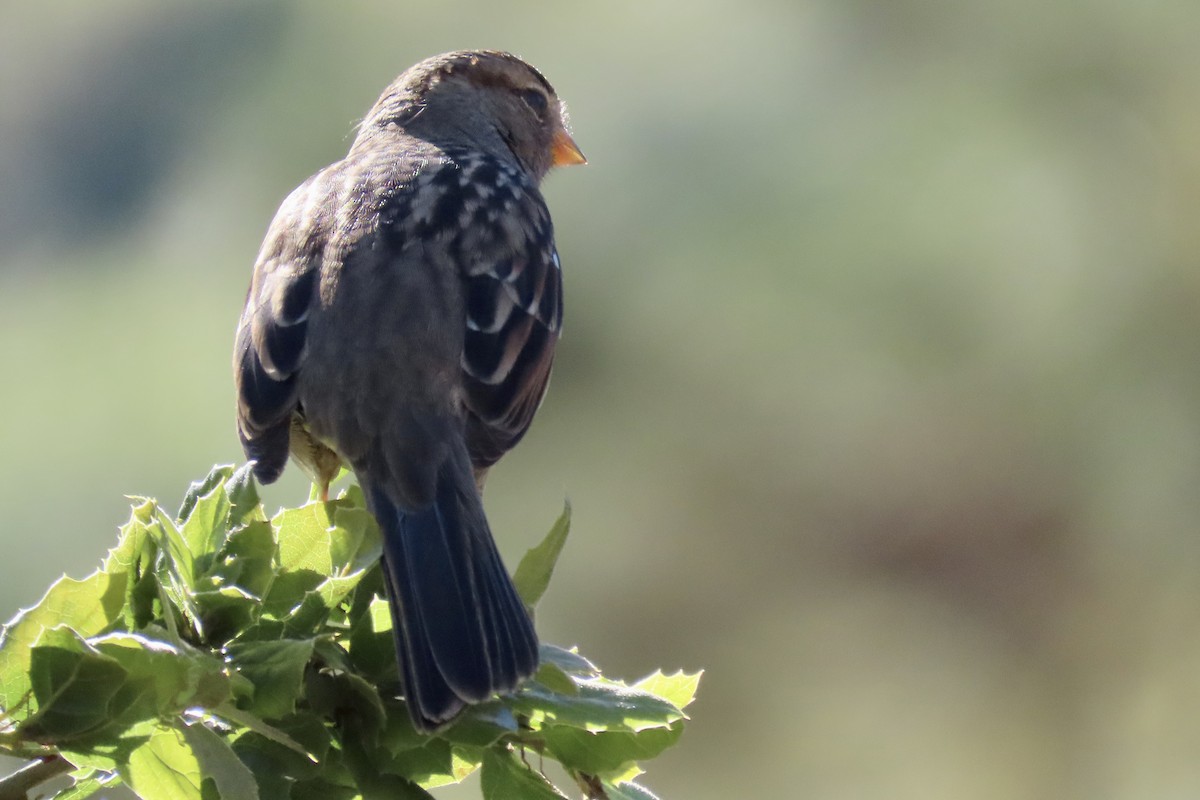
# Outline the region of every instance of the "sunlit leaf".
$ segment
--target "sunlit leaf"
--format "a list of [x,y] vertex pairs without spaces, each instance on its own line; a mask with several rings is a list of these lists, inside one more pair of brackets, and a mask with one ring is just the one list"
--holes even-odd
[[550,723],[566,725],[590,731],[611,730],[635,731],[656,727],[664,727],[685,717],[682,712],[667,700],[644,691],[600,679],[589,679],[576,682],[579,691],[572,696],[553,692],[535,682],[526,683],[520,692],[511,699],[513,707],[529,715],[544,718]]
[[566,503],[561,514],[542,541],[527,552],[520,562],[512,578],[521,597],[527,607],[534,608],[547,589],[558,559],[566,542],[569,533],[571,512],[570,504]]
[[202,777],[213,781],[221,800],[259,800],[258,786],[253,775],[224,739],[197,721],[178,727],[200,767]]
[[116,660],[99,652],[70,629],[61,627],[45,631],[31,650],[30,672],[33,694],[37,704],[37,714],[26,723],[26,729],[40,741],[60,741],[95,733],[108,723],[114,713],[110,702],[126,684],[129,676],[127,670]]
[[636,732],[624,731],[607,731],[591,732],[570,726],[548,725],[539,732],[552,756],[569,768],[586,773],[604,775],[622,772],[638,762],[654,758],[678,741],[683,729],[681,722],[665,728],[651,728]]
[[670,674],[665,674],[660,669],[634,684],[634,688],[654,694],[667,700],[681,710],[693,701],[703,672],[687,673],[680,671]]
[[483,797],[487,800],[564,800],[567,796],[558,791],[545,777],[517,759],[512,753],[501,751],[489,750],[483,758],[481,776],[481,785]]
[[156,730],[143,745],[134,750],[129,759],[119,770],[122,778],[142,800],[202,800],[201,788],[203,776],[199,761],[186,741],[181,730],[173,726]]

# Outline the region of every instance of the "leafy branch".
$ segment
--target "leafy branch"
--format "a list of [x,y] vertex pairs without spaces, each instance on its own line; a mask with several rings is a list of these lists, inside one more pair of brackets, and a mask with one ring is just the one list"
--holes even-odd
[[[4,627],[0,643],[0,752],[34,762],[0,781],[0,800],[14,800],[66,772],[72,783],[53,797],[78,800],[122,782],[144,800],[430,798],[430,791],[480,771],[484,798],[565,798],[539,767],[545,758],[557,761],[588,799],[641,800],[655,797],[636,781],[642,764],[679,740],[700,674],[654,674],[632,685],[608,678],[575,650],[543,644],[539,672],[515,693],[471,707],[449,727],[430,737],[414,730],[401,700],[388,611],[377,563],[381,552],[378,531],[356,486],[327,503],[313,501],[267,518],[248,470],[218,467],[188,491],[179,513],[171,516],[152,500],[139,498],[101,568],[82,580],[61,577],[35,607],[22,611]],[[515,583],[531,610],[542,598],[570,528],[567,508],[542,543],[528,552],[516,570]]]

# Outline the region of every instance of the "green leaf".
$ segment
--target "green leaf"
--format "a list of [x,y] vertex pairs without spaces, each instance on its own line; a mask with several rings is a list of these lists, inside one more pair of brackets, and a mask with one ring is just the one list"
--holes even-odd
[[570,529],[571,508],[569,502],[564,504],[564,508],[561,514],[541,543],[530,549],[521,560],[513,576],[515,585],[524,603],[530,608],[534,608],[547,589],[555,566],[565,544]]
[[442,739],[430,739],[421,747],[408,749],[392,754],[382,769],[386,772],[402,776],[423,786],[429,788],[454,782],[454,760],[450,743]]
[[681,670],[669,675],[659,670],[634,684],[634,688],[654,694],[667,700],[679,709],[687,707],[694,699],[703,670],[693,673],[686,673]]
[[113,774],[122,764],[127,763],[133,751],[146,743],[159,726],[158,720],[145,720],[124,728],[117,725],[112,725],[99,729],[94,736],[55,744],[56,749],[73,764],[82,769],[91,769]]
[[[188,542],[184,538],[177,524],[156,503],[150,502],[136,508],[134,512],[146,526],[149,536],[155,540],[164,556],[163,570],[173,580],[175,593],[181,598],[186,598],[187,592],[195,587],[195,560]],[[186,604],[180,602],[181,608]]]
[[463,745],[477,748],[491,746],[505,736],[514,736],[520,733],[520,725],[513,712],[498,700],[492,700],[468,708],[451,726],[438,735],[457,745]]
[[233,467],[229,465],[218,465],[213,467],[204,479],[191,483],[185,495],[175,519],[183,522],[188,520],[201,498],[210,495],[215,489],[224,485],[230,478],[233,473]]
[[331,558],[335,568],[342,575],[360,573],[374,565],[382,555],[382,542],[375,520],[365,508],[353,505],[350,499],[333,500],[335,531],[332,537]]
[[567,673],[555,663],[547,661],[540,664],[533,679],[549,690],[560,694],[571,695],[578,695],[578,687]]
[[541,663],[552,663],[560,668],[564,673],[585,677],[596,677],[600,675],[600,670],[590,661],[579,654],[575,648],[568,650],[551,644],[541,643],[539,650],[539,659]]
[[[518,743],[558,760],[591,791],[626,800],[650,800],[653,796],[633,782],[643,762],[678,741],[700,674],[656,672],[632,686],[604,679],[595,665],[573,650],[542,644],[539,671],[516,693],[471,706],[435,737],[416,732],[399,697],[391,617],[378,564],[382,544],[359,487],[350,485],[337,500],[279,512],[268,522],[249,468],[217,467],[188,491],[177,521],[152,500],[139,500],[102,569],[83,581],[59,580],[37,606],[18,615],[0,634],[0,695],[3,747],[15,753],[40,753],[50,744],[78,767],[70,796],[78,800],[103,788],[99,775],[115,773],[145,800],[207,798],[310,800],[431,797],[426,790],[458,781],[480,768],[485,797],[561,798],[556,788],[512,749]],[[515,579],[530,607],[542,598],[569,533],[569,505],[544,540],[522,560]]]
[[22,726],[29,735],[42,742],[61,741],[94,733],[108,723],[112,715],[110,703],[126,683],[128,672],[114,659],[100,653],[68,628],[60,627],[45,631],[31,651],[30,676],[38,712]]
[[260,507],[260,500],[251,464],[247,463],[235,471],[224,484],[231,506],[229,529],[235,529],[244,524],[253,521],[265,521],[265,516]]
[[213,781],[221,800],[258,800],[259,796],[257,784],[253,775],[247,767],[237,756],[226,741],[199,721],[184,725],[180,729],[186,742],[199,764],[202,776]]
[[337,571],[333,557],[333,523],[326,503],[310,503],[300,508],[281,511],[271,522],[278,548],[278,575],[264,599],[264,611],[280,619],[302,603],[306,593],[313,590]]
[[[273,743],[279,744],[314,763],[319,760],[318,756],[308,750],[305,746],[289,735],[281,728],[269,725],[257,717],[228,703],[213,710],[213,714],[250,731]],[[328,741],[327,737],[321,740],[323,749],[327,749]],[[295,721],[295,716],[284,719],[285,724],[288,720]],[[311,719],[310,715],[303,718],[306,720]],[[323,734],[325,729],[320,728]],[[320,723],[315,723],[319,727]]]
[[37,605],[21,612],[4,627],[0,640],[0,707],[12,714],[27,697],[31,688],[29,673],[32,646],[45,630],[61,626],[68,627],[85,637],[99,633],[122,617],[126,594],[125,575],[112,576],[96,571],[82,581],[64,577],[55,582]]
[[572,696],[554,693],[535,682],[527,682],[511,700],[510,705],[537,721],[545,719],[546,724],[568,725],[590,731],[613,730],[637,731],[649,728],[664,727],[685,717],[682,711],[668,701],[656,695],[618,683],[599,679],[576,680],[579,692]]
[[96,650],[118,662],[127,672],[125,685],[114,701],[113,716],[125,722],[156,716],[169,716],[193,707],[213,708],[226,702],[233,691],[221,660],[210,653],[195,649],[181,643],[173,644],[163,641],[161,637],[156,639],[146,635],[119,632],[89,640]]
[[617,731],[591,732],[572,727],[555,725],[543,727],[540,733],[551,755],[569,769],[590,774],[606,775],[619,773],[638,762],[654,758],[678,741],[683,729],[682,723],[678,722],[666,728],[650,728],[639,732]]
[[517,759],[513,754],[503,751],[488,750],[483,757],[481,777],[481,787],[484,800],[562,800],[567,797],[559,792],[545,777]]
[[77,770],[74,774],[74,783],[66,789],[54,795],[54,800],[83,800],[102,790],[114,788],[121,783],[118,776],[112,773],[97,772],[95,769]]
[[437,782],[432,779],[421,782],[422,787],[429,789],[444,785],[460,783],[481,767],[484,751],[479,748],[454,746],[452,750],[451,769],[449,775],[445,776],[445,780]]
[[214,646],[224,644],[257,621],[261,610],[261,599],[238,586],[226,586],[220,589],[195,592],[192,597],[192,603],[198,615],[205,643]]
[[297,637],[315,634],[328,621],[330,614],[355,588],[363,576],[363,572],[359,571],[347,576],[338,576],[327,578],[311,589],[304,592],[301,602],[287,613],[284,622],[284,636]]
[[267,521],[253,520],[229,535],[212,574],[215,582],[220,586],[237,585],[256,598],[262,598],[266,596],[276,575],[275,562],[277,551],[274,532]]
[[280,718],[294,711],[301,692],[305,668],[313,652],[314,643],[312,639],[230,643],[225,649],[234,668],[254,684],[255,694],[247,710],[265,719]]
[[145,743],[133,751],[127,763],[119,766],[119,775],[142,800],[202,800],[203,773],[199,761],[186,740],[182,731],[175,727],[156,729]]
[[308,671],[305,686],[305,698],[312,710],[326,717],[338,719],[346,723],[353,722],[359,733],[373,742],[385,728],[387,714],[377,689],[358,675],[337,670],[325,669]]
[[386,600],[373,595],[357,618],[353,620],[347,648],[354,668],[371,680],[377,683],[386,680],[396,680],[398,674],[390,608]]
[[186,517],[181,516],[180,534],[196,564],[198,576],[206,571],[206,567],[211,564],[214,554],[227,535],[227,523],[231,507],[229,498],[222,483],[214,486],[196,500]]
[[156,549],[149,537],[144,517],[153,506],[153,501],[140,500],[138,505],[134,507],[129,521],[121,527],[117,545],[109,551],[102,567],[101,571],[113,576],[139,570],[139,564],[150,562]]
[[377,532],[371,532],[374,524],[368,513],[344,498],[325,503],[313,502],[299,508],[281,511],[272,521],[279,544],[279,563],[283,572],[314,572],[322,578],[354,572],[369,566],[378,559],[382,547]]
[[[289,716],[276,722],[276,727],[271,727],[269,735],[262,735],[262,722],[253,723],[253,729],[237,734],[232,743],[232,748],[239,758],[254,774],[258,783],[260,798],[287,798],[293,785],[299,782],[316,779],[330,766],[331,736],[324,722],[314,714],[304,713]],[[225,710],[219,715],[239,721]]]

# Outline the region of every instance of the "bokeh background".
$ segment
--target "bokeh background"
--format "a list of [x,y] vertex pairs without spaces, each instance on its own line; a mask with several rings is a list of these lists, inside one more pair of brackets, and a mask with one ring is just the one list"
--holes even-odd
[[[550,395],[530,435],[489,482],[488,509],[510,563],[543,534],[569,495],[575,510],[574,533],[539,621],[545,639],[581,647],[613,674],[636,677],[659,666],[708,670],[687,734],[646,776],[663,798],[1188,798],[1200,796],[1200,8],[1188,0],[1072,3],[1029,0],[642,0],[585,6],[480,3],[66,2],[0,5],[0,617],[31,603],[57,574],[90,572],[129,513],[125,494],[150,494],[173,506],[211,464],[241,458],[232,425],[231,339],[258,244],[279,201],[302,179],[346,152],[357,121],[396,73],[426,55],[467,46],[512,49],[540,66],[570,103],[576,137],[592,164],[552,175],[546,186],[567,276],[567,326]],[[269,505],[300,503],[308,489],[294,474],[266,493]]]

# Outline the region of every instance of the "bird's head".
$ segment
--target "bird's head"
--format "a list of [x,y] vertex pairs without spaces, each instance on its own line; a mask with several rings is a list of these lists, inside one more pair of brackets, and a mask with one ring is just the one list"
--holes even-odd
[[503,158],[514,158],[539,182],[551,167],[587,163],[569,132],[565,106],[542,73],[512,54],[496,51],[458,51],[429,58],[404,71],[384,92],[360,128],[360,137],[375,135],[395,126],[407,134],[441,146],[470,146]]

